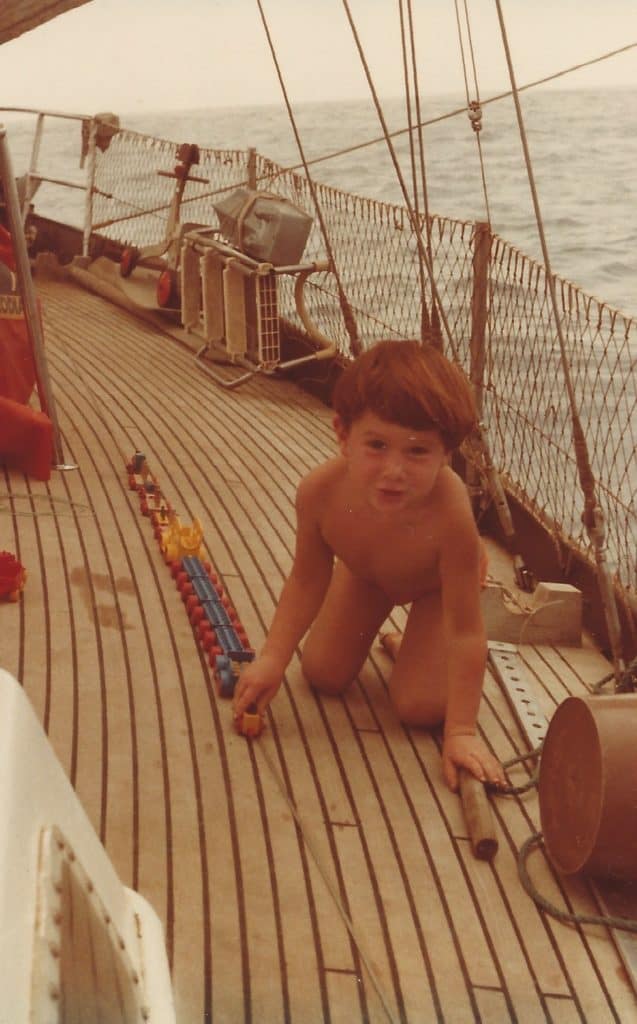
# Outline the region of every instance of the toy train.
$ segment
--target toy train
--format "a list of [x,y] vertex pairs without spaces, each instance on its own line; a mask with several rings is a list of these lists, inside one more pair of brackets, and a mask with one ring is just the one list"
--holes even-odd
[[[144,454],[137,450],[127,464],[129,488],[138,493],[142,515],[149,516],[164,559],[169,566],[186,607],[193,629],[200,645],[205,650],[220,697],[233,698],[241,664],[252,661],[255,656],[237,614],[210,563],[204,561],[203,528],[196,517],[190,527],[182,525],[174,510],[163,495],[158,480],[150,471]],[[264,726],[263,718],[255,706],[250,706],[235,723],[238,733],[256,738]]]
[[215,573],[197,557],[185,557],[170,567],[186,606],[189,617],[201,645],[206,652],[221,696],[232,698],[238,677],[234,665],[252,661],[255,652],[249,647],[246,634]]

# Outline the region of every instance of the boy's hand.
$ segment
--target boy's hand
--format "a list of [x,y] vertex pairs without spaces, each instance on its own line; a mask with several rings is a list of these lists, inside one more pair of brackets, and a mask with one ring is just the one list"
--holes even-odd
[[278,691],[282,680],[280,669],[277,665],[269,660],[267,656],[262,656],[247,665],[240,675],[235,691],[233,706],[234,719],[238,718],[247,709],[250,704],[256,703],[258,711],[262,713]]
[[506,782],[502,767],[498,761],[490,752],[480,738],[473,734],[458,734],[445,738],[442,753],[442,759],[443,777],[453,792],[457,791],[459,783],[458,768],[465,768],[481,781],[503,786]]

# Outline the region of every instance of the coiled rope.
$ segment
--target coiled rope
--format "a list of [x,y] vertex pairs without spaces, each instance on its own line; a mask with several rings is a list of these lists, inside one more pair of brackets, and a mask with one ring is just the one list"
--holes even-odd
[[633,932],[637,932],[637,920],[609,915],[596,915],[575,913],[561,910],[541,895],[531,880],[527,867],[527,863],[530,853],[542,844],[543,840],[542,834],[538,832],[527,838],[520,849],[518,856],[518,872],[521,883],[527,893],[539,907],[552,917],[566,923],[599,925]]
[[[563,910],[552,903],[541,894],[531,879],[527,864],[531,853],[543,844],[543,836],[540,831],[530,835],[524,842],[518,851],[517,860],[518,875],[523,888],[536,905],[552,917],[565,923],[599,925],[637,933],[637,920],[609,915],[594,915],[577,913]],[[501,787],[488,783],[484,787],[494,795],[503,796],[521,795],[537,787],[539,776],[539,762],[529,780],[522,785]],[[518,763],[533,759],[539,759],[542,749],[541,744],[530,753],[511,759],[502,765],[505,770]]]

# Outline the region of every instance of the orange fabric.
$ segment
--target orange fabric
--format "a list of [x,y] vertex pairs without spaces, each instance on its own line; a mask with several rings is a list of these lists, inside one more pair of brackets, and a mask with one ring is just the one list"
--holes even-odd
[[0,462],[9,467],[17,469],[28,475],[40,480],[49,480],[53,458],[53,429],[51,421],[44,413],[30,408],[22,404],[0,396]]

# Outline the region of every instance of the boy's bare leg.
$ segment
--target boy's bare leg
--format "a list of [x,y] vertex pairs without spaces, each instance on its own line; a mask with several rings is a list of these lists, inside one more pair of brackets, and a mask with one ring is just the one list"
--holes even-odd
[[380,589],[356,577],[341,563],[337,561],[324,602],[304,644],[301,666],[310,685],[321,692],[334,695],[342,692],[358,674],[367,657],[375,636],[392,609],[392,603]]
[[441,596],[439,590],[424,595],[412,604],[389,684],[389,693],[399,717],[405,724],[432,727],[443,723],[446,710],[448,685]]

